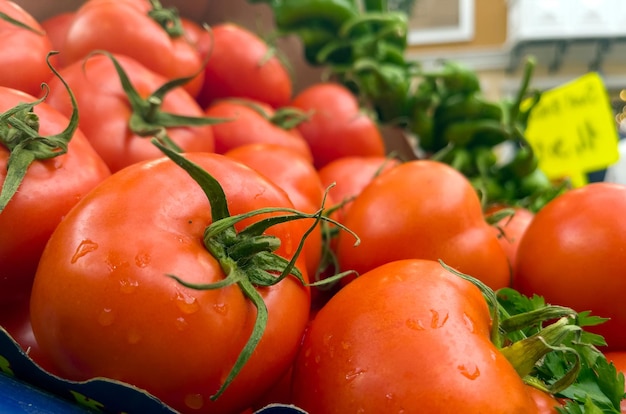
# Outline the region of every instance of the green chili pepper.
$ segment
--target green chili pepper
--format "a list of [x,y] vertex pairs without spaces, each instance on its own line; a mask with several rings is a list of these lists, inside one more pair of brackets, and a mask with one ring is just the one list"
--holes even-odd
[[532,148],[527,144],[516,149],[513,159],[502,167],[502,171],[512,176],[521,178],[530,174],[538,168],[538,160]]
[[503,114],[503,110],[500,104],[487,101],[476,93],[465,95],[458,94],[447,98],[437,109],[435,114],[436,122],[444,125],[461,120],[478,119],[489,119],[498,121],[502,120]]
[[498,121],[491,119],[475,119],[477,120],[458,121],[444,127],[442,135],[443,139],[446,143],[451,143],[458,146],[493,146],[508,139],[509,135],[504,126]]
[[309,26],[324,26],[331,30],[337,34],[341,26],[347,21],[359,15],[359,11],[354,2],[350,0],[278,0],[269,2],[273,9],[276,26],[281,30],[290,29],[296,29]]
[[448,61],[445,62],[442,70],[434,73],[426,73],[422,76],[438,79],[442,84],[446,96],[449,96],[457,94],[468,94],[479,92],[481,88],[480,81],[476,72],[455,62]]
[[379,63],[372,59],[361,59],[354,64],[354,72],[357,79],[357,83],[362,93],[366,95],[370,100],[374,109],[377,113],[380,121],[384,123],[397,121],[400,118],[406,118],[408,113],[408,109],[410,82],[405,67],[391,64]]

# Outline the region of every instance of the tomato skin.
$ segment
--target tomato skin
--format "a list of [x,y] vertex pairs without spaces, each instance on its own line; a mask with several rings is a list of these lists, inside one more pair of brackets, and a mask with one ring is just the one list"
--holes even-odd
[[602,335],[608,343],[608,349],[626,349],[626,309],[623,305],[623,293],[626,289],[626,268],[623,260],[626,243],[626,222],[622,213],[626,208],[626,186],[604,182],[590,184],[564,193],[550,202],[537,213],[525,233],[520,243],[514,272],[513,287],[526,295],[538,294],[545,297],[546,302],[569,307],[579,312],[590,311],[594,315],[610,318],[608,322],[587,328],[592,332]]
[[290,102],[293,92],[293,82],[286,67],[275,54],[267,55],[270,51],[267,43],[255,33],[243,27],[233,23],[220,23],[211,27],[211,36],[207,39],[213,42],[208,46],[201,46],[202,49],[209,49],[209,57],[204,72],[204,82],[197,98],[201,106],[205,108],[216,100],[226,98],[245,98],[263,102],[274,108],[278,108],[286,105]]
[[342,271],[354,270],[361,274],[390,261],[412,258],[441,260],[460,271],[480,279],[494,290],[510,284],[510,270],[506,256],[495,234],[485,220],[477,194],[465,176],[446,164],[430,160],[413,160],[399,165],[372,180],[355,199],[345,217],[344,224],[358,235],[361,244],[354,246],[354,239],[346,233],[339,233],[336,251]]
[[[91,146],[80,130],[77,130],[69,144],[67,153],[51,159],[35,161],[31,164],[19,188],[0,215],[0,306],[23,301],[28,298],[39,258],[47,241],[54,229],[74,204],[99,183],[110,175],[108,168]],[[67,118],[45,102],[35,106],[34,111],[38,116],[40,124],[39,133],[43,136],[57,134],[64,130],[69,122]],[[36,98],[15,89],[0,87],[0,113],[24,102],[34,102]],[[0,186],[5,182],[9,152],[5,146],[0,143]],[[42,200],[46,201],[42,211]]]
[[387,171],[400,164],[400,160],[388,157],[373,156],[369,157],[363,156],[346,156],[332,161],[320,169],[318,173],[325,188],[335,184],[328,192],[336,203],[347,201],[337,212],[333,218],[337,219],[339,222],[343,222],[345,214],[352,202],[348,201],[357,196],[371,181],[374,177]]
[[257,110],[253,109],[251,105],[257,106],[270,117],[275,113],[271,107],[261,102],[248,99],[240,100],[231,100],[225,99],[214,102],[205,109],[205,116],[224,119],[227,121],[213,125],[212,129],[215,143],[215,152],[223,154],[240,146],[251,144],[264,143],[280,145],[296,151],[312,163],[313,158],[309,146],[297,129],[285,129],[272,123],[270,119],[260,114]]
[[[174,274],[191,283],[211,283],[225,278],[221,268],[202,243],[202,235],[211,218],[209,203],[199,186],[183,170],[167,158],[133,165],[111,176],[80,202],[56,229],[41,259],[31,297],[31,318],[36,340],[65,378],[77,380],[100,376],[121,380],[143,388],[181,412],[205,412],[238,413],[258,399],[289,369],[308,319],[310,303],[309,290],[291,276],[274,286],[259,289],[269,310],[268,326],[252,357],[222,396],[215,403],[208,398],[217,391],[250,334],[257,310],[235,284],[218,290],[196,291],[184,287],[165,275]],[[227,196],[230,213],[234,215],[264,206],[293,206],[284,192],[255,171],[221,155],[208,153],[187,153],[187,157],[211,173],[222,185]],[[277,254],[289,259],[296,249],[298,228],[290,222],[279,225],[266,232],[282,239]],[[306,278],[304,264],[300,259],[297,264]]]
[[318,170],[335,159],[347,156],[386,156],[384,139],[375,121],[360,109],[356,97],[344,86],[336,83],[328,82],[320,82],[307,87],[293,98],[290,105],[310,114],[310,118],[299,124],[297,128],[308,143],[313,154],[314,164]]
[[74,20],[68,29],[64,45],[65,58],[66,63],[78,62],[94,50],[106,50],[110,52],[130,56],[140,62],[145,66],[168,79],[178,78],[199,73],[183,87],[195,98],[201,87],[204,76],[201,70],[203,62],[198,50],[183,36],[171,38],[166,31],[146,14],[151,8],[149,0],[87,0],[76,10]]
[[485,301],[477,288],[469,282],[451,274],[435,261],[413,259],[390,262],[364,274],[343,288],[320,310],[307,331],[294,365],[292,389],[294,403],[311,414],[403,412],[445,413],[478,412],[501,413],[530,413],[535,405],[516,371],[489,340],[490,318]]
[[46,61],[46,56],[52,50],[52,44],[39,22],[29,13],[16,3],[11,1],[1,0],[0,5],[1,12],[19,21],[40,32],[36,33],[0,19],[0,41],[3,46],[0,56],[3,63],[0,67],[0,86],[14,88],[35,96],[41,96],[41,83],[46,81],[53,75]]
[[[131,131],[128,124],[132,111],[112,62],[107,55],[94,55],[85,62],[74,62],[59,71],[61,75],[72,88],[80,110],[80,128],[113,172],[139,161],[161,157],[163,153],[150,142],[151,137],[140,137]],[[186,152],[202,151],[211,152],[215,149],[211,125],[196,127],[167,128],[168,136]],[[138,93],[145,98],[166,82],[165,78],[147,68],[136,60],[123,55],[115,55]],[[200,117],[205,115],[192,97],[184,89],[178,88],[166,93],[161,106],[161,111],[184,115]],[[69,114],[71,110],[70,101],[58,79],[53,79],[50,83],[51,91],[47,101],[64,114]]]
[[[511,267],[513,267],[516,260],[517,252],[522,237],[534,216],[534,212],[522,207],[513,207],[513,214],[498,221],[493,227],[498,236],[498,239],[508,258]],[[509,207],[504,206],[493,206],[486,211],[487,215]]]
[[65,39],[69,28],[73,20],[75,13],[74,11],[68,11],[66,12],[62,12],[51,16],[40,22],[41,26],[45,31],[51,43],[51,49],[59,52],[59,54],[55,56],[56,60],[56,66],[57,68],[65,66],[64,56],[65,58],[64,47]]

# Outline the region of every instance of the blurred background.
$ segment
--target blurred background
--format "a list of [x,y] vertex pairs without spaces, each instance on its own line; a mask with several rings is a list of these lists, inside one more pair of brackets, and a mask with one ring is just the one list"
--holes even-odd
[[[425,67],[434,66],[442,60],[454,60],[476,71],[480,78],[483,92],[488,99],[495,100],[511,96],[518,90],[525,57],[532,54],[537,61],[532,83],[532,87],[545,90],[561,85],[591,71],[600,73],[609,94],[620,138],[626,136],[626,10],[622,0],[388,0],[391,8],[406,11],[410,18],[409,46],[406,59],[419,61]],[[209,24],[231,20],[262,33],[270,33],[273,28],[271,11],[266,4],[253,4],[246,0],[161,0],[163,5],[177,7],[181,14]],[[279,40],[279,45],[289,58],[294,68],[296,91],[320,79],[322,69],[310,67],[304,60],[299,42],[295,37]],[[73,10],[82,2],[78,0],[59,0],[52,2],[37,0],[14,0],[36,17],[42,19],[59,12]],[[626,182],[626,173],[622,179]]]

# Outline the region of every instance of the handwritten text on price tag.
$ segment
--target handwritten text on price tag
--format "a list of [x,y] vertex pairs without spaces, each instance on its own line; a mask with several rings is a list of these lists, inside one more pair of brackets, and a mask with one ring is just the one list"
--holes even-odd
[[619,154],[617,145],[618,137],[615,120],[608,96],[601,78],[597,73],[592,72],[560,87],[544,92],[539,103],[532,111],[526,132],[526,136],[538,156],[539,166],[549,178],[561,178],[568,175],[604,169],[618,160]]

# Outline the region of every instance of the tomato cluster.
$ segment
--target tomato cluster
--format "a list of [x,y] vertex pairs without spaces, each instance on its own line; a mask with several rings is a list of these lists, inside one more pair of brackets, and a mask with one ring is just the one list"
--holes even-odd
[[0,0],[0,10],[12,18],[0,21],[13,40],[4,43],[26,47],[19,76],[0,76],[0,320],[0,325],[47,371],[74,382],[102,376],[140,387],[179,412],[243,413],[274,403],[294,404],[312,414],[339,412],[458,412],[547,413],[587,405],[618,413],[624,382],[602,352],[616,360],[626,349],[626,314],[619,300],[625,288],[624,266],[626,187],[600,183],[563,193],[535,213],[517,206],[486,204],[467,175],[440,160],[391,153],[376,114],[368,110],[350,88],[329,78],[296,91],[286,64],[259,34],[230,22],[204,27],[153,0],[86,0],[78,9],[39,22],[9,0]]

